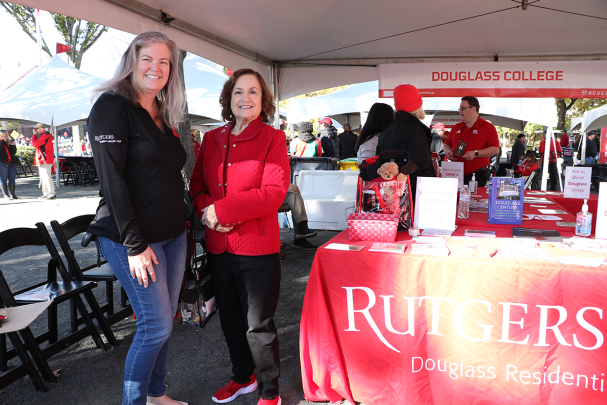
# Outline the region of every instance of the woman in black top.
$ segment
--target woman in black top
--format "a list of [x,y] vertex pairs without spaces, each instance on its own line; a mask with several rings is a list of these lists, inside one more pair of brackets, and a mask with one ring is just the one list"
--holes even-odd
[[16,168],[17,162],[15,141],[11,139],[6,131],[0,129],[0,186],[1,186],[4,198],[12,200],[18,198],[15,194],[15,188]]
[[137,318],[137,332],[126,359],[123,390],[123,405],[140,404],[184,404],[165,395],[165,368],[171,331],[184,272],[186,250],[184,188],[181,170],[187,158],[179,138],[172,128],[181,120],[185,100],[177,71],[178,51],[176,44],[160,32],[146,32],[136,37],[124,54],[113,78],[97,89],[101,95],[95,103],[89,117],[90,140],[100,181],[100,204],[89,232],[98,236],[101,248],[113,271],[126,291]]

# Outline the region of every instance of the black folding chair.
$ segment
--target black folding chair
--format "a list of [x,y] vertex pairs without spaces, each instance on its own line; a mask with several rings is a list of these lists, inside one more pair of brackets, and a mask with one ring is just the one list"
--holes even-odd
[[[18,307],[14,306],[4,309],[9,316],[8,320],[3,321],[4,325],[0,325],[0,336],[7,334],[21,361],[20,365],[7,370],[0,375],[0,389],[6,387],[27,374],[37,390],[44,391],[49,391],[35,366],[36,362],[41,371],[46,375],[52,375],[52,371],[42,353],[29,326],[41,313],[47,307],[53,302],[47,300],[46,302]],[[1,271],[0,272],[0,301],[4,306],[11,302],[10,289]],[[12,319],[18,319],[21,324],[20,327],[13,327],[10,323]]]
[[[127,295],[123,288],[121,288],[121,305],[122,309],[115,313],[114,311],[113,284],[117,280],[109,264],[104,260],[102,261],[97,248],[96,253],[96,263],[88,266],[81,266],[69,244],[69,240],[80,234],[85,233],[95,216],[91,215],[84,215],[72,218],[60,224],[55,220],[51,221],[51,226],[66,259],[70,275],[74,280],[83,281],[88,281],[105,282],[106,290],[106,304],[101,306],[101,310],[106,313],[106,321],[110,326],[129,316],[132,314],[131,306],[127,304]],[[83,322],[81,318],[77,318],[77,313],[73,307],[72,312],[72,327],[73,329]],[[87,234],[90,238],[87,243],[94,239],[94,235]]]
[[20,164],[16,166],[16,174],[18,178],[22,173],[24,177],[27,177],[29,172],[33,177],[34,175],[32,168],[30,164],[28,164],[26,159],[21,157],[18,157],[19,161]]
[[[47,359],[86,337],[91,336],[98,348],[107,349],[80,296],[84,296],[107,339],[110,344],[115,345],[118,343],[106,322],[91,289],[98,285],[90,281],[72,281],[43,223],[36,223],[37,228],[15,228],[0,233],[0,255],[15,248],[29,246],[46,246],[51,256],[48,265],[46,280],[42,282],[13,293],[10,289],[3,291],[2,299],[7,307],[11,307],[54,299],[47,312],[47,331],[35,337],[37,344],[48,342],[48,346],[42,349],[43,358]],[[60,339],[58,331],[58,304],[73,300],[85,324],[83,328]],[[4,335],[0,335],[0,370],[5,371],[9,360],[18,355],[15,349],[7,350]],[[48,368],[40,370],[44,378],[49,381],[55,382],[55,378]],[[59,272],[62,281],[57,281],[57,272]],[[40,369],[41,364],[37,362]]]

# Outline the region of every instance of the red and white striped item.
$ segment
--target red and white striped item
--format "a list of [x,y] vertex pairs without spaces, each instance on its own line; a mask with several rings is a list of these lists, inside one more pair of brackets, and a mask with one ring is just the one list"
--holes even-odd
[[348,234],[349,240],[354,240],[375,241],[392,243],[395,241],[398,224],[398,217],[388,214],[360,213],[352,213],[347,217],[348,229]]

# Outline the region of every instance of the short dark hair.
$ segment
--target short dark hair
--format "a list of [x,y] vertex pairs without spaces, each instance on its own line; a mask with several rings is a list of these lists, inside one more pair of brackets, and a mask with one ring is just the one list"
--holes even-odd
[[519,139],[526,136],[524,133],[520,133],[517,138],[518,139]]
[[304,122],[299,123],[299,132],[302,133],[312,133],[313,131],[313,126],[312,122],[308,121],[304,121]]
[[240,69],[232,74],[225,83],[220,96],[220,103],[222,107],[221,115],[224,122],[230,122],[235,120],[231,107],[232,92],[238,79],[244,75],[252,75],[256,77],[261,87],[262,93],[262,109],[260,114],[262,118],[263,122],[267,122],[270,116],[274,114],[275,110],[274,99],[272,93],[261,75],[257,72],[251,69]]
[[476,97],[472,96],[465,96],[461,98],[461,101],[467,101],[470,107],[474,107],[476,108],[476,112],[479,113],[480,109],[480,105],[478,100]]

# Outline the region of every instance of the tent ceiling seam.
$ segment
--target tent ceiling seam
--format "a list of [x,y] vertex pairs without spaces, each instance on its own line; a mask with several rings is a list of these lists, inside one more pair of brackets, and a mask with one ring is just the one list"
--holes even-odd
[[259,62],[268,66],[273,66],[275,61],[219,36],[204,30],[184,21],[169,15],[163,10],[157,10],[145,4],[135,0],[103,0],[106,2],[128,10],[144,17],[160,23],[168,27],[185,33],[250,59]]
[[442,57],[402,57],[368,58],[336,59],[326,59],[310,61],[302,61],[296,60],[279,62],[280,67],[284,68],[303,67],[328,67],[332,66],[341,67],[376,67],[384,64],[407,63],[451,63],[474,62],[498,62],[545,61],[596,61],[607,60],[607,54],[575,54],[573,55],[523,55],[499,56],[497,61],[495,56],[472,56],[450,57],[446,56]]

